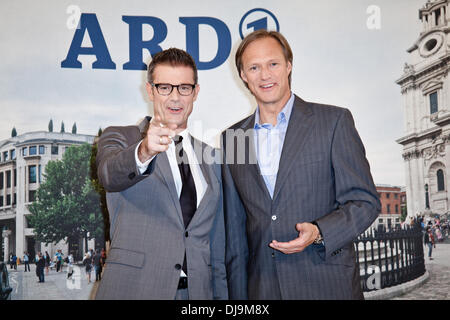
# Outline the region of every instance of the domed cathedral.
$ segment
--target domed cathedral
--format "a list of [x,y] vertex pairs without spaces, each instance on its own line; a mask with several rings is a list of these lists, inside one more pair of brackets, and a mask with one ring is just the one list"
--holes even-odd
[[404,125],[405,135],[396,141],[403,146],[403,157],[405,162],[407,205],[408,216],[425,215],[434,216],[450,215],[449,190],[450,164],[450,83],[449,79],[450,61],[450,0],[428,0],[424,6],[419,11],[419,18],[422,24],[422,31],[414,45],[406,51],[410,54],[409,63],[404,64],[404,74],[396,83],[401,86],[401,91],[403,98]]

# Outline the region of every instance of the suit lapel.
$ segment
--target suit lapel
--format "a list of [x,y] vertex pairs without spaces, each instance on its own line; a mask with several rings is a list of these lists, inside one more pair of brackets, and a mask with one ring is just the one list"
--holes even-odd
[[276,199],[289,173],[291,167],[297,157],[297,154],[301,151],[306,139],[312,131],[311,129],[313,124],[313,112],[305,101],[295,96],[294,104],[285,138],[279,165],[279,167],[274,193],[273,200]]
[[173,177],[168,158],[166,153],[162,152],[156,156],[156,167],[155,169],[159,171],[163,177],[165,182],[173,201],[180,222],[183,227],[184,225],[183,218],[179,199]]
[[[265,197],[271,200],[270,194],[262,176],[260,170],[258,163],[250,163],[249,159],[257,159],[256,151],[255,149],[254,132],[255,114],[254,114],[248,118],[248,120],[243,123],[241,127],[245,132],[249,132],[250,129],[251,134],[249,138],[249,143],[248,148],[245,148],[245,158],[246,160],[244,164],[236,166],[236,170],[238,171],[238,175],[241,176],[251,175],[255,177],[257,183],[259,188],[264,192]],[[238,144],[234,142],[234,154],[238,156]]]
[[[196,225],[197,221],[201,218],[206,209],[210,208],[210,202],[214,197],[218,198],[219,190],[219,184],[216,175],[214,174],[212,165],[206,164],[203,158],[203,152],[206,146],[200,141],[192,137],[192,140],[191,140],[194,152],[195,153],[204,178],[207,184],[207,188],[203,197],[199,204],[197,209],[188,227],[189,228]],[[208,211],[213,212],[212,209]]]

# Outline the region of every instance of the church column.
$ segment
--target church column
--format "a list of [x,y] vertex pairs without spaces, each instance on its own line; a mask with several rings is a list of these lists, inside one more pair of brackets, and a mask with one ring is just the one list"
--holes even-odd
[[9,237],[11,233],[11,230],[3,230],[2,235],[4,242],[4,262],[7,262],[9,259]]
[[445,25],[446,20],[445,17],[445,11],[444,6],[440,8],[441,15],[440,18],[439,24],[441,25]]

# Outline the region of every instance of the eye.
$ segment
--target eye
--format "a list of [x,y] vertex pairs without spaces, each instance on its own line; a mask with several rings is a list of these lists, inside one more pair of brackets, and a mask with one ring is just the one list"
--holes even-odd
[[250,66],[249,69],[249,71],[257,71],[258,69],[258,67],[256,66]]

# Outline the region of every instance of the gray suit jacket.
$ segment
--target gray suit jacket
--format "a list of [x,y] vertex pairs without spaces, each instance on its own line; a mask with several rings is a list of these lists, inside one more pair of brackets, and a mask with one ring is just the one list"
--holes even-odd
[[[225,265],[225,243],[223,209],[223,197],[220,164],[210,165],[201,162],[201,169],[208,186],[203,198],[187,229],[185,229],[179,200],[166,153],[159,153],[151,163],[147,171],[142,175],[138,171],[135,160],[135,148],[147,130],[149,116],[139,126],[117,127],[110,127],[105,130],[99,139],[97,161],[99,178],[107,192],[107,201],[111,225],[111,246],[106,262],[106,268],[97,292],[96,299],[162,299],[171,300],[175,298],[185,251],[187,256],[188,288],[190,299],[228,299]],[[194,139],[194,150],[201,152],[208,146]],[[202,155],[197,154],[199,161]]]
[[[365,150],[357,132],[350,111],[342,108],[305,102],[296,96],[285,139],[272,201],[257,164],[248,164],[248,157],[254,156],[253,134],[248,135],[250,142],[245,149],[247,160],[245,164],[236,164],[239,153],[225,131],[222,135],[223,146],[227,158],[233,150],[236,163],[223,166],[224,197],[227,204],[225,214],[227,237],[227,249],[226,254],[229,294],[231,299],[330,299],[362,299],[359,269],[356,261],[353,240],[371,225],[379,213],[380,204],[365,155]],[[296,223],[317,221],[326,246],[310,245],[301,253],[286,255],[267,246],[272,240],[289,241],[297,237]],[[255,116],[251,115],[229,129],[253,129]]]

